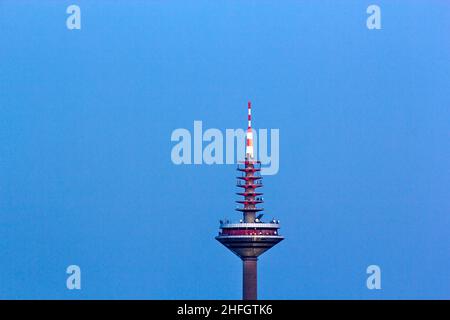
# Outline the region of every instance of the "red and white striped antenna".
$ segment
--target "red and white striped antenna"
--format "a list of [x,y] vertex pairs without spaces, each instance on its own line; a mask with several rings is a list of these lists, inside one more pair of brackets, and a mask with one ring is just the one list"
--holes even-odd
[[246,137],[246,159],[250,160],[254,158],[253,140],[253,136],[251,122],[251,103],[249,100],[248,105],[248,127]]

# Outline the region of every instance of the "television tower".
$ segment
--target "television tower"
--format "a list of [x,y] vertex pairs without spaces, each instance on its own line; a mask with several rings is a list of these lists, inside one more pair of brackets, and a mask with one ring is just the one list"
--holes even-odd
[[243,218],[239,223],[235,223],[228,221],[220,221],[220,227],[219,234],[216,239],[243,260],[243,300],[257,300],[257,262],[260,255],[284,239],[283,237],[278,234],[279,225],[279,221],[274,219],[270,222],[263,222],[262,219],[263,214],[259,213],[263,208],[257,207],[257,204],[263,203],[262,193],[256,189],[262,188],[261,163],[254,158],[253,139],[253,135],[251,123],[251,102],[248,102],[248,127],[246,135],[246,145],[245,160],[239,163],[237,169],[240,173],[237,182],[237,187],[242,188],[242,192],[236,193],[245,198],[236,202],[244,206],[235,209],[243,213]]

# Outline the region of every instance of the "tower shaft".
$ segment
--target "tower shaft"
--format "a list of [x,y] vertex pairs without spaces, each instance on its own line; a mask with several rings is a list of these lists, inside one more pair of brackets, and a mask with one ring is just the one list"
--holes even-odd
[[251,258],[242,258],[243,264],[243,300],[257,300],[257,262],[258,258],[251,257]]

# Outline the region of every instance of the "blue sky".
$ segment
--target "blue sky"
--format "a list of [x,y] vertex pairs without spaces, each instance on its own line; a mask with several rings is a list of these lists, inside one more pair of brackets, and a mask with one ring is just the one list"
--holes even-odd
[[[0,11],[0,298],[125,299],[239,299],[241,295],[241,262],[214,239],[221,217],[239,218],[235,208],[235,167],[231,165],[174,165],[170,159],[172,131],[177,128],[192,129],[194,120],[202,120],[205,128],[246,128],[246,100],[252,100],[255,128],[280,128],[280,172],[265,179],[266,216],[280,218],[286,240],[259,258],[259,298],[272,299],[342,298],[347,299],[448,298],[450,294],[450,169],[450,42],[450,4],[445,1],[329,1],[131,1],[1,1]],[[70,31],[66,28],[66,7],[74,2],[82,8],[82,29]],[[81,266],[83,290],[66,290],[66,266],[73,264]],[[382,30],[366,29],[366,7],[374,2],[382,8]],[[366,289],[366,267],[374,263],[382,267],[382,290]]]

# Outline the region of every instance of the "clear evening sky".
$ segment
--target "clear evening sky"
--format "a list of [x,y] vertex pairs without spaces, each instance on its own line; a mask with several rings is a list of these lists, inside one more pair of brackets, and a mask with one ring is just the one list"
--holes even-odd
[[[240,219],[235,209],[235,165],[174,165],[170,159],[172,130],[179,128],[193,129],[193,120],[202,120],[204,129],[246,128],[246,101],[252,100],[254,128],[280,128],[280,171],[264,179],[266,218],[278,217],[285,240],[259,258],[259,297],[263,299],[358,298],[450,298],[450,5],[449,1],[7,1],[0,2],[0,298],[38,298],[239,299],[241,295],[241,261],[215,240],[219,218]],[[82,290],[66,289],[66,266],[79,264],[82,274]],[[366,268],[375,263],[382,270],[382,290],[366,289]],[[81,30],[66,29],[66,7],[73,3],[81,6]],[[368,30],[366,9],[371,3],[381,6],[382,30]]]

